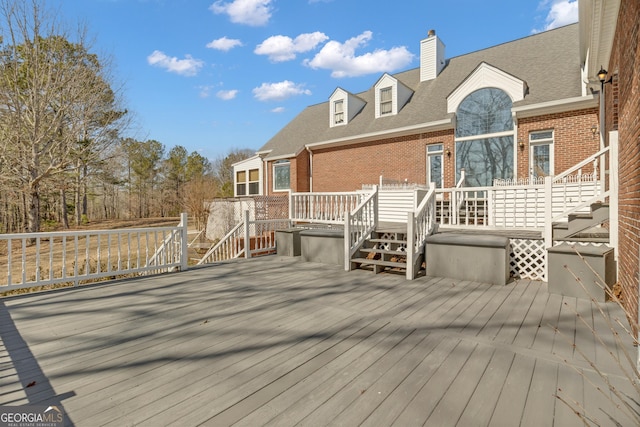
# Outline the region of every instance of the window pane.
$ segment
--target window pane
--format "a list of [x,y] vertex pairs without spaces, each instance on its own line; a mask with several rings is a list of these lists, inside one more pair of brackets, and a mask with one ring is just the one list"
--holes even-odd
[[259,194],[259,183],[257,182],[251,182],[253,183],[249,183],[249,194],[251,195],[255,195]]
[[290,188],[290,163],[284,164],[276,164],[274,167],[274,190],[286,190]]
[[552,139],[553,137],[553,131],[546,131],[544,132],[535,132],[530,134],[530,141],[537,141],[541,140]]
[[259,181],[259,171],[258,169],[254,169],[249,171],[249,181],[252,182]]
[[430,152],[442,152],[443,148],[443,144],[435,144],[431,145],[428,145],[427,147],[427,151]]
[[236,175],[236,180],[238,183],[247,181],[246,180],[246,171],[238,171]]
[[437,188],[442,188],[442,155],[431,155],[428,157],[429,161],[429,182],[434,182]]
[[550,144],[542,144],[540,145],[536,145],[532,147],[533,156],[532,161],[532,173],[535,178],[549,176],[550,174]]
[[484,88],[476,91],[465,98],[459,106],[456,116],[456,137],[463,137],[488,134],[499,132],[508,131],[513,129],[513,123],[511,110],[512,104],[511,100],[507,94],[501,90],[494,88]]
[[509,179],[513,178],[513,137],[509,136],[507,137],[489,138],[460,142],[456,142],[456,181],[459,180],[461,167],[465,169],[465,174],[467,186],[471,187],[476,186],[491,186],[494,179]]
[[380,90],[380,114],[388,114],[392,113],[392,87],[387,87],[389,88],[384,88]]
[[246,195],[246,184],[242,183],[242,184],[239,183],[237,184],[236,193],[239,197],[240,196]]

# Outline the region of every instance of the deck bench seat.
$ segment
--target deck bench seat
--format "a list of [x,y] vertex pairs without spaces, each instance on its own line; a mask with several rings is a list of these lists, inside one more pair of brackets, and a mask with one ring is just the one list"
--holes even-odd
[[300,232],[301,257],[303,261],[322,263],[326,264],[344,266],[344,229],[309,229]]
[[475,235],[459,233],[440,233],[427,237],[426,242],[426,275],[436,277],[444,277],[453,279],[474,281],[499,285],[505,285],[510,278],[509,257],[510,241],[508,237],[489,235]]

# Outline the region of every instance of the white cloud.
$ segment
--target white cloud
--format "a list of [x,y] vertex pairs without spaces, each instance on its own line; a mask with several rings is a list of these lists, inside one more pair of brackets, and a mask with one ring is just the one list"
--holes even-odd
[[237,39],[230,39],[225,36],[210,42],[205,46],[208,48],[214,49],[222,51],[228,51],[236,47],[242,46],[242,42]]
[[264,83],[259,87],[253,89],[253,93],[256,99],[263,101],[270,101],[274,100],[281,101],[293,96],[302,95],[311,95],[311,91],[307,89],[304,89],[304,85],[285,80],[277,83]]
[[221,0],[217,0],[210,6],[210,10],[217,14],[227,14],[232,22],[242,24],[253,26],[262,26],[267,24],[271,16],[272,9],[271,4],[272,0],[234,0],[229,3],[225,3]]
[[225,100],[230,100],[234,99],[237,95],[238,94],[238,90],[219,90],[216,95],[219,99]]
[[282,113],[286,110],[285,109],[284,107],[277,107],[273,109],[270,111],[273,113]]
[[392,48],[388,50],[377,50],[358,56],[354,53],[356,49],[367,44],[372,37],[371,31],[366,31],[361,34],[342,43],[335,41],[328,42],[312,60],[306,60],[304,64],[314,69],[322,68],[332,70],[331,76],[335,78],[350,77],[382,72],[389,72],[408,66],[415,56],[404,46]]
[[[578,0],[557,0],[553,2],[545,21],[546,23],[544,30],[549,30],[577,22],[579,17],[578,8]],[[541,7],[545,7],[550,3],[546,0],[541,5]]]
[[295,59],[297,53],[303,53],[312,50],[319,44],[328,39],[328,36],[321,32],[315,32],[302,34],[293,39],[287,36],[279,35],[273,36],[268,38],[258,45],[253,52],[259,55],[267,55],[272,62],[281,62]]
[[170,57],[161,51],[155,50],[152,54],[147,57],[147,60],[150,65],[166,69],[167,71],[186,76],[195,76],[204,64],[203,61],[193,58],[189,55],[185,55],[185,59],[179,59],[175,57]]

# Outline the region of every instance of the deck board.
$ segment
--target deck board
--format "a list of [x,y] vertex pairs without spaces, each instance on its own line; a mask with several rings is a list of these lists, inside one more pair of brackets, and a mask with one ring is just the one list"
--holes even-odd
[[[602,388],[611,397],[605,383],[573,347],[573,343],[618,387],[631,395],[635,393],[606,349],[576,317],[575,311],[603,336],[607,346],[618,358],[623,352],[590,301],[548,294],[545,283],[522,280],[500,286],[424,276],[409,282],[402,275],[364,271],[345,272],[341,268],[304,262],[295,258],[271,256],[223,263],[171,275],[153,276],[0,300],[0,405],[59,404],[73,426],[172,425],[190,426],[321,425],[405,426],[410,425],[582,425],[578,417],[554,396],[559,388],[589,410],[604,425],[614,425],[615,420],[629,421],[589,381]],[[604,305],[607,316],[625,318],[617,305],[611,302]],[[623,341],[625,351],[635,355],[630,338]],[[554,330],[555,326],[573,342],[567,343]]]

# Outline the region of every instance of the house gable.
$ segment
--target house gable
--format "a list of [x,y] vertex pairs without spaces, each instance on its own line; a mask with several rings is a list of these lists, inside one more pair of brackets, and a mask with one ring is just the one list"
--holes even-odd
[[527,91],[527,84],[522,80],[488,64],[483,62],[447,97],[447,113],[456,113],[460,104],[468,95],[482,88],[492,87],[500,89],[509,95],[512,101],[515,102],[523,100]]

